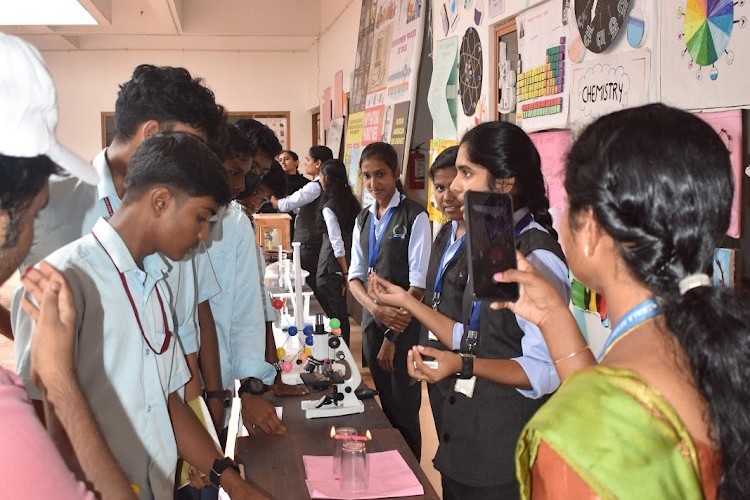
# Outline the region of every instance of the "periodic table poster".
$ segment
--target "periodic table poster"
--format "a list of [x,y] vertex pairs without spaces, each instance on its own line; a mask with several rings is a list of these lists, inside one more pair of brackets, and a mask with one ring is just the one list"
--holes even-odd
[[568,87],[570,83],[567,79],[568,63],[566,56],[566,46],[569,23],[567,21],[563,0],[551,0],[520,14],[516,17],[520,66],[517,77],[517,98],[516,123],[528,132],[559,128],[564,128],[568,125],[569,91]]

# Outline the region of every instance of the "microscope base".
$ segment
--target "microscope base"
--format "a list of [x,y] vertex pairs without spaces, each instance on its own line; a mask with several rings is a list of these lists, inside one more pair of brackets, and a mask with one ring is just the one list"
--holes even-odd
[[307,419],[327,417],[340,416],[360,413],[364,413],[364,404],[358,400],[349,402],[345,405],[338,405],[328,404],[316,409],[316,406],[318,402],[314,400],[301,401],[301,408],[305,411],[305,415]]

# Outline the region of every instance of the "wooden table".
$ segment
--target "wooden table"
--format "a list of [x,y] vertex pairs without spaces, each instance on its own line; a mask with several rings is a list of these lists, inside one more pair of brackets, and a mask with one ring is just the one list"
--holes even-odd
[[397,449],[424,487],[424,496],[406,497],[413,499],[435,499],[439,498],[399,431],[393,428],[374,399],[365,400],[365,412],[360,414],[307,420],[300,406],[300,401],[317,397],[319,392],[309,396],[278,398],[269,394],[265,396],[273,405],[283,407],[283,420],[289,431],[283,436],[268,436],[259,430],[256,436],[239,438],[237,444],[237,461],[243,464],[248,480],[277,499],[309,499],[302,455],[332,455],[334,445],[329,436],[331,427],[352,426],[362,433],[369,429],[374,439],[366,444],[368,451],[379,452]]

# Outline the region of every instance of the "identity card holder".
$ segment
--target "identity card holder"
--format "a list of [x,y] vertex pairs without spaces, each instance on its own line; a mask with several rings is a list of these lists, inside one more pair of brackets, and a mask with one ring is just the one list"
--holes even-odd
[[467,379],[457,379],[454,387],[454,391],[462,394],[469,398],[472,398],[475,386],[476,380],[476,376],[472,376],[471,378]]

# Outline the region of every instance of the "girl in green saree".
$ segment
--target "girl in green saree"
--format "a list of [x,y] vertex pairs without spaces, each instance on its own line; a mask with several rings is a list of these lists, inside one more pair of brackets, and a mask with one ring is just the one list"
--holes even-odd
[[525,259],[519,257],[519,269],[496,275],[497,281],[520,283],[522,296],[517,303],[496,303],[539,325],[564,384],[527,424],[516,448],[517,475],[523,498],[656,498],[661,499],[750,498],[750,316],[747,305],[724,287],[712,287],[709,277],[714,251],[728,228],[733,184],[727,147],[707,124],[692,114],[660,105],[650,105],[601,117],[583,132],[569,153],[565,185],[568,195],[568,212],[563,219],[562,237],[570,267],[581,281],[607,298],[613,330],[595,364],[567,306]]

